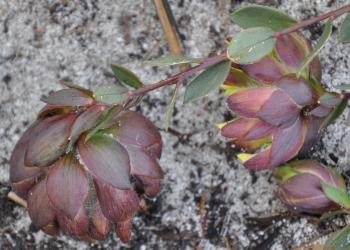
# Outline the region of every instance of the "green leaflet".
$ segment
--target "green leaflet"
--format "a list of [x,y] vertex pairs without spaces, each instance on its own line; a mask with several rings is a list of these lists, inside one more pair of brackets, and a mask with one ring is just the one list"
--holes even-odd
[[231,15],[231,20],[242,28],[246,29],[256,27],[267,27],[275,31],[280,31],[289,27],[296,24],[296,20],[295,20],[279,10],[274,8],[260,5],[248,5],[250,6],[243,7],[235,11]]
[[230,60],[225,62],[222,62],[217,64],[210,67],[205,70],[191,81],[186,88],[184,96],[184,103],[186,104],[190,102],[205,96],[218,89],[220,85],[224,82],[230,72],[231,64]]
[[127,89],[123,86],[114,84],[105,84],[107,85],[102,85],[97,88],[94,92],[94,98],[98,101],[108,104],[118,104],[127,99],[128,99]]
[[350,197],[347,195],[346,190],[340,189],[327,184],[323,182],[320,184],[322,185],[322,189],[327,197],[334,202],[340,205],[345,208],[350,208]]
[[180,85],[179,82],[178,82],[175,87],[174,92],[173,92],[171,100],[167,108],[166,116],[164,121],[163,124],[163,128],[167,131],[169,127],[170,121],[172,118],[174,110],[176,99]]
[[159,58],[153,60],[147,61],[147,63],[153,66],[163,66],[178,65],[190,63],[200,63],[204,60],[200,58],[193,58],[186,56],[179,55],[181,56],[174,55],[170,55],[168,56],[167,56]]
[[344,20],[341,25],[339,36],[339,40],[343,43],[349,43],[350,41],[350,13],[348,14],[347,14]]
[[123,82],[125,84],[136,89],[139,88],[143,85],[142,83],[136,75],[128,69],[120,65],[114,64],[112,64],[111,67],[114,74],[116,78]]
[[299,68],[297,73],[297,77],[301,77],[300,76],[304,70],[317,55],[318,55],[322,48],[323,48],[330,37],[332,33],[332,29],[333,21],[330,19],[328,19],[323,32],[318,42],[313,50],[304,60]]
[[270,54],[275,46],[276,41],[273,30],[267,27],[255,27],[257,28],[252,28],[242,31],[236,35],[230,45],[228,46],[227,53],[229,59],[238,64],[250,64],[258,61],[268,54]]
[[346,250],[350,249],[350,225],[348,225],[336,233],[335,233],[329,238],[324,246],[323,250]]

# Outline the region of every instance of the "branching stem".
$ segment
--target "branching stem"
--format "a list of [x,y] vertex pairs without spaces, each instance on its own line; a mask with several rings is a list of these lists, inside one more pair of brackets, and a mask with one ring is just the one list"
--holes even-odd
[[277,32],[274,34],[276,38],[281,36],[287,34],[294,32],[300,29],[304,28],[308,26],[326,19],[330,18],[333,20],[344,14],[348,12],[350,12],[350,4],[348,4],[336,10],[332,11],[329,12],[319,16],[311,18],[310,19],[301,21],[296,24],[295,25],[281,31]]
[[191,76],[200,71],[218,63],[227,60],[226,53],[225,51],[224,53],[214,56],[207,58],[200,64],[177,74],[159,82],[147,85],[136,90],[130,90],[127,94],[131,97],[142,95],[148,92],[159,88],[165,86],[174,84],[178,81],[181,81]]
[[[147,85],[136,90],[130,90],[128,93],[129,97],[131,98],[144,95],[146,93],[164,86],[173,85],[179,81],[181,82],[185,79],[211,66],[223,61],[228,60],[226,53],[226,49],[224,52],[218,55],[207,58],[200,64],[170,77],[159,82]],[[295,25],[281,31],[273,33],[276,38],[291,33],[315,23],[319,22],[328,18],[335,19],[345,13],[350,12],[350,3],[338,9],[324,14],[317,17],[309,18],[311,19],[301,21],[296,24]]]

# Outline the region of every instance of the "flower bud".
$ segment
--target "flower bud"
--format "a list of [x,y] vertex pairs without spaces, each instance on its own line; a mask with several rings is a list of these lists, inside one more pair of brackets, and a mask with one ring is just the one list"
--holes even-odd
[[297,161],[291,162],[284,166],[279,167],[274,170],[274,175],[277,179],[278,183],[277,196],[291,211],[311,213],[314,214],[320,214],[332,210],[338,209],[341,207],[329,199],[322,190],[322,183],[324,183],[341,190],[346,190],[346,186],[342,177],[331,169],[311,160],[303,160],[301,161]]
[[124,110],[121,105],[108,105],[95,100],[91,91],[75,86],[68,86],[68,88],[54,92],[42,100],[48,104],[39,113],[37,121],[26,131],[14,148],[10,161],[10,180],[14,191],[28,202],[28,211],[34,225],[51,235],[57,233],[59,229],[83,240],[102,240],[106,238],[114,226],[117,234],[123,242],[130,240],[132,226],[132,219],[139,206],[141,195],[154,196],[158,194],[163,176],[163,172],[160,167],[158,161],[161,155],[162,143],[160,134],[155,126],[147,119],[139,113]]

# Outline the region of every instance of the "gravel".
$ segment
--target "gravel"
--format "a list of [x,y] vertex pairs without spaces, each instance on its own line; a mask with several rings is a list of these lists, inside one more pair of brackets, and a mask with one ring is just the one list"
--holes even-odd
[[[9,168],[8,159],[16,142],[35,117],[36,113],[43,105],[38,99],[50,91],[60,88],[58,81],[67,80],[93,89],[100,84],[114,82],[109,66],[112,62],[124,65],[137,73],[145,83],[155,82],[177,72],[176,68],[153,68],[143,62],[148,59],[168,54],[167,45],[152,1],[92,0],[71,1],[65,0],[0,0],[0,165],[0,249],[106,249],[119,247],[126,249],[289,249],[325,233],[325,229],[306,218],[280,218],[266,225],[252,225],[247,218],[282,214],[286,210],[274,196],[275,183],[271,177],[271,171],[252,172],[244,169],[234,156],[235,149],[231,148],[219,134],[214,124],[229,119],[230,115],[226,108],[223,93],[215,94],[183,107],[181,97],[176,104],[175,115],[171,123],[171,131],[162,133],[165,146],[161,164],[166,174],[161,193],[154,199],[148,200],[149,212],[145,214],[139,213],[134,220],[134,231],[130,244],[122,244],[113,234],[105,242],[85,243],[65,235],[50,237],[34,228],[24,208],[18,206],[7,200]],[[229,12],[238,7],[250,3],[258,3],[278,7],[299,20],[326,12],[346,4],[348,0],[261,0],[249,1],[171,0],[171,4],[186,54],[193,56],[205,56],[222,48],[226,37],[240,30],[229,21]],[[330,126],[312,153],[312,157],[347,174],[350,158],[350,127],[346,124],[346,112],[335,124]],[[348,83],[350,45],[339,45],[335,33],[321,53],[321,61],[324,68],[323,83],[330,88],[342,83]],[[148,94],[137,109],[151,119],[157,126],[161,127],[171,94],[171,89],[161,89]],[[322,26],[315,25],[305,33],[317,40],[322,32]],[[336,34],[340,23],[336,20],[334,29]],[[200,204],[205,204],[204,209],[200,210]]]

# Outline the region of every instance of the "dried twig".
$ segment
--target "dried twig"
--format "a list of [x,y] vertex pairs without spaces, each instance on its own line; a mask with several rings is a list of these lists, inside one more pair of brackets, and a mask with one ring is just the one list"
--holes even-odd
[[27,202],[12,191],[11,190],[8,194],[8,199],[19,205],[24,206],[22,207],[27,207]]
[[154,1],[161,24],[165,34],[166,39],[169,45],[170,50],[173,54],[178,55],[182,55],[182,50],[179,38],[178,39],[176,25],[169,5],[167,1],[168,0],[154,0]]

